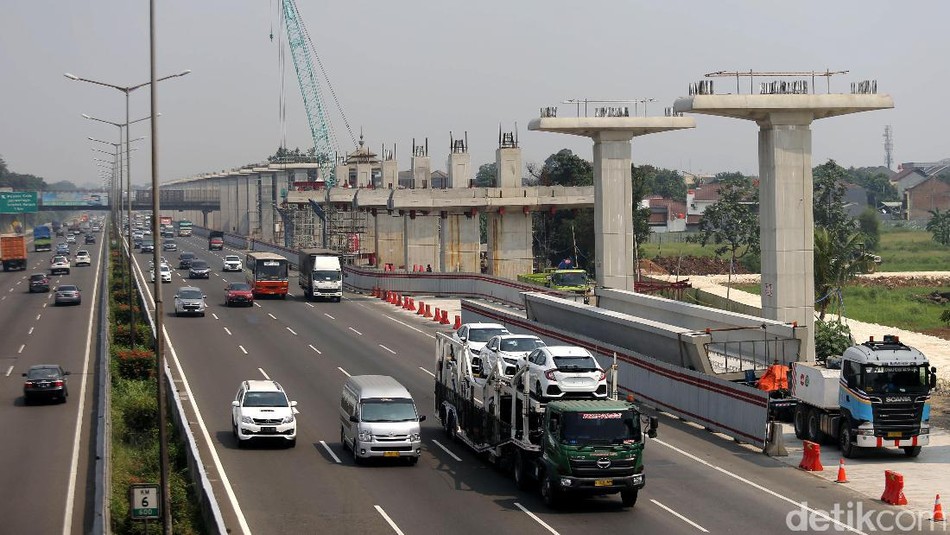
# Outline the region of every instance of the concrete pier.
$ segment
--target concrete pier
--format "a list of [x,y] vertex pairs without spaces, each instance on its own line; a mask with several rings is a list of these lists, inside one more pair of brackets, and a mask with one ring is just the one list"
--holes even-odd
[[595,278],[597,286],[620,289],[633,290],[635,281],[633,225],[632,220],[631,143],[632,137],[696,127],[693,119],[681,117],[625,117],[576,117],[572,118],[544,117],[532,120],[529,125],[529,130],[555,132],[589,137],[594,140],[593,157],[595,196],[594,216],[595,230]]
[[[532,248],[533,234],[532,218],[529,211],[517,210],[506,210],[503,206],[487,213],[487,248],[488,274],[514,279],[520,274],[533,272],[533,252]],[[522,185],[522,157],[521,150],[511,136],[496,149],[496,187],[501,188],[502,196],[507,189],[515,196]]]
[[754,121],[759,125],[758,144],[760,188],[760,226],[762,285],[762,310],[765,318],[805,326],[809,334],[801,359],[813,361],[815,357],[814,340],[814,243],[812,153],[811,124],[813,120],[858,112],[893,108],[893,99],[888,95],[866,94],[767,94],[733,95],[702,94],[676,100],[673,111],[713,115]]

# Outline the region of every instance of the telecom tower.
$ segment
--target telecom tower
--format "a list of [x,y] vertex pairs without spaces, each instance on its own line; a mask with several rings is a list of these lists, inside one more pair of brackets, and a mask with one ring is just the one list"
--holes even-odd
[[892,129],[891,125],[886,125],[883,133],[886,167],[891,170],[893,159],[892,152],[893,154],[893,138]]

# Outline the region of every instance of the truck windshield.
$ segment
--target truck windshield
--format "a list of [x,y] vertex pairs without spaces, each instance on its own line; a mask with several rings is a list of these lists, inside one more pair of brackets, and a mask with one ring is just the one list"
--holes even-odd
[[928,366],[866,366],[864,382],[867,393],[925,393],[929,390],[928,375]]
[[361,422],[383,422],[412,421],[417,419],[416,411],[412,400],[408,399],[368,399],[361,402]]
[[312,281],[326,281],[330,282],[335,281],[340,281],[342,277],[340,271],[325,270],[313,270],[312,273]]
[[630,410],[625,411],[589,413],[585,412],[567,413],[562,414],[561,432],[561,442],[573,445],[600,444],[630,444],[641,440],[641,433],[639,420]]
[[551,277],[552,284],[558,286],[583,286],[587,284],[587,277],[585,273],[554,273]]

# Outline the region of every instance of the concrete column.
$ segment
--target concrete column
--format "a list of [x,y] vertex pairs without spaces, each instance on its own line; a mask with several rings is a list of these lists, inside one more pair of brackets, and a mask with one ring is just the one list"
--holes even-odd
[[480,243],[479,220],[478,213],[473,216],[455,213],[450,213],[441,219],[440,234],[440,252],[438,270],[444,272],[480,273]]
[[[531,273],[533,269],[533,229],[531,216],[520,210],[506,212],[502,211],[488,213],[488,270],[490,274],[515,280],[519,274]],[[522,162],[521,149],[517,147],[506,147],[496,149],[497,188],[521,188],[521,170]]]
[[349,167],[345,164],[339,164],[335,166],[335,172],[336,186],[341,187],[348,184],[349,178]]
[[381,162],[382,182],[381,187],[385,189],[397,189],[398,185],[398,164],[396,160],[385,160]]
[[274,205],[275,201],[273,193],[273,186],[275,178],[275,173],[271,172],[261,173],[261,221],[262,239],[269,242],[274,242]]
[[404,234],[404,221],[408,216],[402,217],[398,215],[390,214],[385,210],[377,210],[377,216],[370,216],[372,220],[374,235],[373,239],[379,266],[390,262],[397,268],[406,264],[406,252]]
[[522,152],[520,147],[505,147],[496,150],[497,183],[496,182],[495,187],[505,188],[522,186]]
[[431,161],[429,156],[413,156],[411,160],[412,180],[412,188],[416,189],[427,188],[431,187],[430,181],[431,179]]
[[405,259],[404,266],[411,271],[413,265],[432,266],[433,270],[439,269],[441,265],[440,260],[440,234],[439,229],[441,221],[437,214],[425,216],[417,212],[414,218],[408,213],[403,216],[404,226],[403,237],[404,241]]
[[448,181],[447,188],[468,188],[472,176],[471,155],[465,151],[459,153],[450,153],[447,160],[447,169]]
[[595,227],[595,264],[597,285],[620,289],[634,290],[635,274],[632,256],[634,246],[632,216],[631,149],[632,133],[602,131],[593,136],[594,141],[593,156],[595,195],[594,223]]

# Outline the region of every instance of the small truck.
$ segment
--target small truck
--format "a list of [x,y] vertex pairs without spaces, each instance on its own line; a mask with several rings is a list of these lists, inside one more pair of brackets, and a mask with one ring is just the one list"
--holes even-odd
[[0,237],[0,257],[4,271],[21,270],[25,270],[27,266],[27,253],[26,240],[25,236],[16,234],[5,234]]

